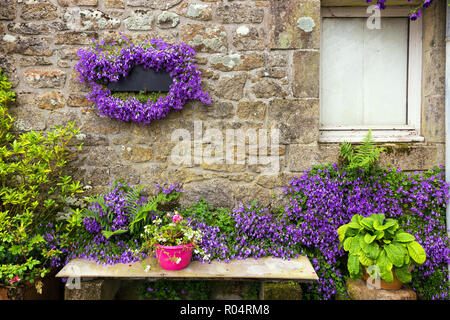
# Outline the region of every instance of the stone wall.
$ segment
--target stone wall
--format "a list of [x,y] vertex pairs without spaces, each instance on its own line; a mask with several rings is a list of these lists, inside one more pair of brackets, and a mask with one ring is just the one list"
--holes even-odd
[[[316,164],[337,160],[338,145],[318,143],[319,127],[320,0],[228,0],[0,0],[0,67],[6,70],[18,96],[16,105],[10,111],[17,116],[16,130],[43,130],[74,120],[83,129],[78,139],[84,143],[83,150],[72,165],[76,177],[95,192],[103,191],[110,182],[120,177],[135,185],[146,185],[152,191],[157,183],[183,183],[186,191],[185,202],[191,201],[200,196],[216,205],[231,207],[257,199],[265,205],[277,206],[282,204],[281,188],[294,176]],[[184,41],[197,51],[197,62],[203,74],[203,85],[213,98],[211,106],[190,101],[181,112],[173,112],[166,118],[145,126],[121,122],[98,116],[95,106],[85,99],[87,88],[79,83],[74,67],[77,62],[76,50],[88,46],[93,38],[108,41],[120,38],[119,31],[136,42],[159,37],[170,43]],[[409,170],[425,169],[444,162],[445,30],[445,2],[439,0],[432,9],[425,10],[424,23],[422,135],[426,138],[424,143],[392,145],[381,161]],[[193,130],[195,121],[202,121],[203,128],[236,129],[254,129],[278,127],[280,131],[280,172],[275,175],[264,174],[261,165],[237,164],[199,164],[180,166],[171,162],[170,154],[175,142],[171,141],[171,133],[178,128]]]

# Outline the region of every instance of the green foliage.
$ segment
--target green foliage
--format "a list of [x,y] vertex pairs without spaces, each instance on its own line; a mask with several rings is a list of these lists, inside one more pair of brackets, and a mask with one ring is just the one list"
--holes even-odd
[[203,199],[199,199],[199,200],[193,203],[189,206],[185,208],[180,209],[181,214],[186,217],[189,217],[198,221],[204,222],[208,225],[213,226],[219,228],[220,232],[224,234],[232,234],[235,229],[235,222],[231,215],[231,210],[226,208],[217,208],[217,209],[210,205]]
[[138,293],[141,299],[162,300],[205,300],[209,299],[211,292],[210,286],[208,281],[196,280],[177,281],[169,280],[160,280],[156,281],[147,281],[138,287]]
[[111,95],[116,98],[119,98],[125,101],[129,99],[127,98],[133,97],[135,98],[142,103],[146,103],[150,100],[151,102],[155,102],[161,97],[165,98],[168,94],[167,93],[157,92],[148,92],[140,91],[138,92],[115,92]]
[[377,147],[374,142],[371,131],[371,128],[368,133],[361,143],[361,144],[357,146],[353,146],[349,143],[345,142],[341,145],[340,152],[340,156],[345,167],[345,168],[350,170],[355,169],[360,169],[366,172],[371,171],[375,167],[379,157],[379,155],[386,149],[381,147]]
[[138,198],[136,194],[137,190],[133,193],[129,193],[130,212],[133,218],[130,224],[130,230],[131,234],[138,235],[143,234],[145,226],[150,224],[151,220],[150,212],[151,213],[163,212],[160,210],[169,210],[173,204],[177,202],[181,195],[179,192],[173,191],[169,193],[160,192],[154,197],[150,199],[144,204],[138,206]]
[[[0,75],[0,112],[2,116],[0,122],[0,275],[0,284],[16,286],[26,282],[32,283],[47,274],[50,270],[45,266],[48,260],[55,257],[59,252],[47,249],[45,245],[46,241],[38,231],[41,225],[55,220],[57,213],[67,210],[67,199],[81,192],[81,185],[63,172],[70,156],[69,143],[78,132],[73,123],[64,128],[60,126],[45,134],[33,131],[15,135],[11,131],[15,119],[8,114],[7,103],[14,100],[14,93],[7,91],[11,86],[6,80],[5,74]],[[21,280],[13,282],[13,278]]]
[[347,268],[352,279],[356,279],[362,277],[362,267],[378,266],[367,271],[372,278],[380,278],[388,282],[393,282],[393,271],[400,281],[407,283],[411,281],[412,277],[410,271],[411,264],[422,265],[426,259],[426,254],[423,248],[415,239],[415,237],[401,229],[397,220],[389,218],[387,220],[383,214],[376,214],[366,217],[356,214],[352,218],[350,223],[340,226],[337,231],[341,248],[343,245],[344,251],[349,252]]

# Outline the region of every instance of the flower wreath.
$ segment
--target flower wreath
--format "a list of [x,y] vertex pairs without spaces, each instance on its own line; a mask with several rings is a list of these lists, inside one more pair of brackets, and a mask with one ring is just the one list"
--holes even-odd
[[[166,117],[171,109],[182,109],[183,105],[190,99],[199,100],[206,105],[211,102],[209,95],[201,89],[201,73],[195,65],[195,51],[184,43],[172,45],[166,43],[159,39],[154,39],[139,45],[131,42],[124,37],[125,45],[116,47],[114,42],[107,46],[103,41],[97,42],[94,38],[92,47],[88,50],[81,49],[76,53],[81,57],[75,68],[80,74],[79,80],[91,86],[93,90],[86,97],[96,104],[101,115],[128,122],[132,121],[142,124],[149,124],[152,120]],[[120,97],[115,97],[105,85],[110,82],[117,82],[121,76],[126,76],[135,65],[142,65],[144,69],[153,69],[157,72],[163,70],[169,73],[173,80],[167,95],[161,95],[155,100],[150,98],[144,102],[139,100],[134,96],[130,96],[125,99]]]

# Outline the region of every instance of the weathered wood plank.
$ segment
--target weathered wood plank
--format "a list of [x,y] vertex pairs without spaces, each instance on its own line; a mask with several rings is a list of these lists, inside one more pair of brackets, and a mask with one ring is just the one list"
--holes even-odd
[[[322,0],[321,2],[321,6],[323,7],[336,6],[355,7],[360,6],[367,6],[371,5],[371,4],[367,4],[365,0]],[[422,1],[418,0],[414,0],[410,2],[406,0],[390,0],[388,3],[389,6],[396,6],[400,5],[413,6],[420,5]],[[374,0],[372,4],[374,4],[377,2]]]
[[[306,256],[302,256],[296,259],[284,260],[279,258],[267,257],[258,259],[234,260],[228,263],[224,262],[201,263],[196,261],[191,262],[189,266],[183,270],[173,271],[168,271],[161,268],[155,258],[149,258],[142,262],[138,262],[130,264],[100,265],[93,261],[82,259],[73,259],[55,276],[65,278],[71,277],[90,278],[156,278],[179,279],[219,279],[223,280],[238,279],[260,279],[283,280],[317,280],[318,278],[309,260]],[[145,265],[151,265],[150,271],[146,272],[145,269]]]

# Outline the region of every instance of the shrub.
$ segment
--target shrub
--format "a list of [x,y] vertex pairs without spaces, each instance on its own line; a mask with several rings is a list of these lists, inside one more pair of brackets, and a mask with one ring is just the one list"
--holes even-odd
[[[67,199],[82,191],[79,182],[73,181],[71,176],[64,175],[63,170],[67,163],[71,153],[68,146],[70,141],[79,131],[74,128],[74,123],[70,123],[65,129],[61,126],[45,134],[33,131],[15,135],[11,131],[15,119],[8,114],[7,103],[14,100],[14,93],[8,91],[10,85],[6,80],[6,76],[0,73],[0,112],[2,116],[0,122],[0,267],[0,283],[14,287],[20,286],[24,283],[34,283],[50,271],[48,263],[50,259],[57,257],[60,252],[48,249],[41,227],[56,220],[56,214],[67,209]],[[40,288],[41,284],[39,280],[35,287]]]

